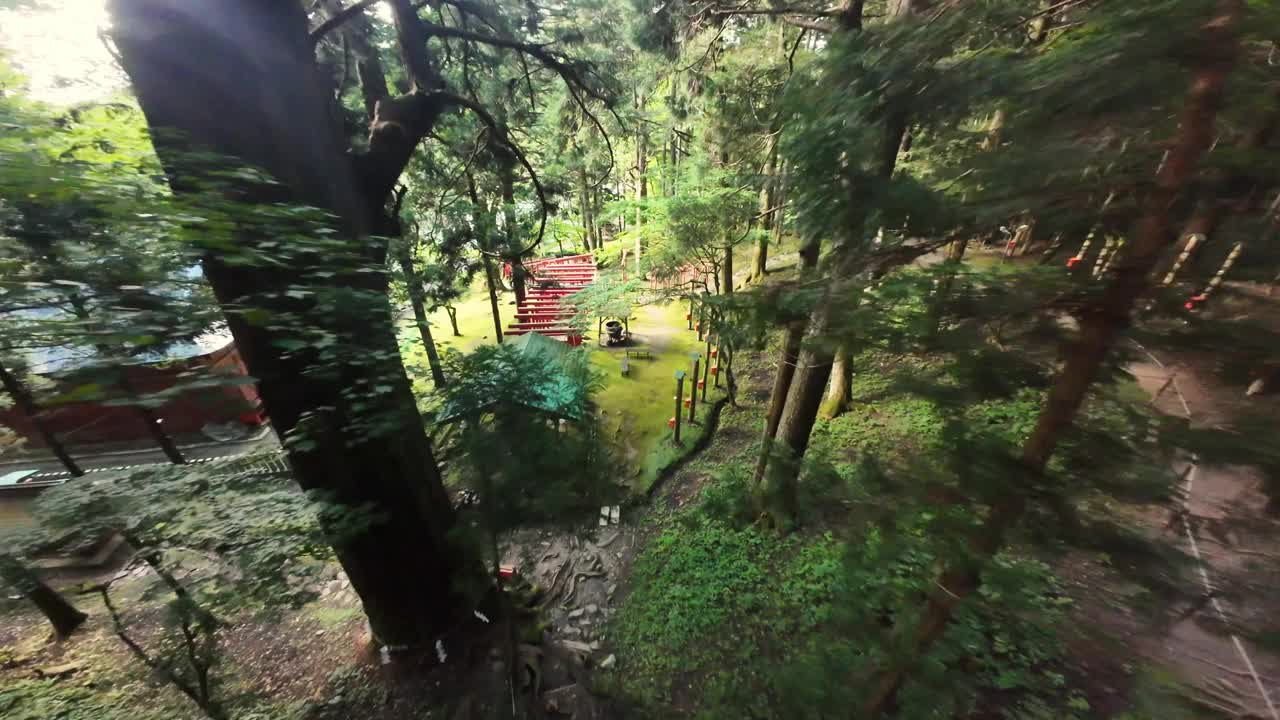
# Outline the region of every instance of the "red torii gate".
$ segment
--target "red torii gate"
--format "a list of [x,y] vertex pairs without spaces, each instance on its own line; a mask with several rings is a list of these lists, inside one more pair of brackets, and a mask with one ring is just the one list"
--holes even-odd
[[[519,335],[534,332],[561,340],[575,347],[583,342],[580,330],[567,323],[576,314],[563,300],[594,282],[596,268],[593,253],[577,255],[531,261],[523,264],[530,277],[525,299],[516,309],[516,322],[508,326],[505,335]],[[512,270],[510,263],[503,263],[503,278],[510,278]]]

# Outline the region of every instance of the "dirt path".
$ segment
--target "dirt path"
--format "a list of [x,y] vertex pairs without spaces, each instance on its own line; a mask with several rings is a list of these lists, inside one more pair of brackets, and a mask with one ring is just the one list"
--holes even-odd
[[[1188,593],[1202,598],[1157,641],[1143,643],[1142,652],[1173,667],[1203,705],[1216,708],[1231,717],[1251,717],[1280,720],[1276,705],[1280,697],[1280,656],[1243,636],[1262,632],[1275,616],[1274,591],[1270,581],[1280,567],[1280,559],[1259,550],[1273,546],[1280,526],[1264,514],[1265,498],[1259,490],[1260,477],[1252,467],[1199,465],[1191,457],[1172,469],[1184,478],[1181,513],[1168,528],[1181,534],[1181,544],[1194,560],[1189,581],[1198,584]],[[1148,359],[1131,367],[1140,385],[1152,395],[1155,406],[1166,414],[1187,416],[1195,425],[1210,426],[1225,422],[1232,401],[1232,390],[1215,386],[1202,372],[1169,364],[1144,349],[1141,354]]]

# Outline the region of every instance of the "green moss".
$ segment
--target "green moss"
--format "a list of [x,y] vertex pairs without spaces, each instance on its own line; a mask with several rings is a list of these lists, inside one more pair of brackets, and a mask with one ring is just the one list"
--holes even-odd
[[318,623],[327,628],[334,628],[344,625],[362,614],[358,607],[346,608],[316,606],[310,609],[309,613]]
[[[764,693],[775,691],[768,668],[791,654],[786,638],[812,631],[827,616],[842,549],[830,536],[780,539],[755,527],[734,528],[701,516],[691,516],[672,524],[653,540],[633,570],[634,587],[614,626],[620,653],[628,665],[620,690],[645,704],[666,704],[672,695],[689,690],[704,698],[701,708],[738,712]],[[690,688],[675,685],[693,682]]]
[[[687,411],[683,407],[681,445],[675,447],[668,421],[675,411],[675,371],[679,368],[692,375],[691,352],[707,353],[705,344],[698,342],[696,333],[687,329],[683,304],[673,304],[637,307],[630,323],[635,345],[650,350],[651,358],[629,358],[629,375],[620,374],[624,349],[591,346],[591,363],[605,382],[595,397],[605,432],[626,473],[622,480],[637,494],[647,493],[662,471],[691,449],[705,431],[706,410],[700,393],[697,414],[699,424],[687,424]],[[484,343],[494,343],[492,316],[486,288],[480,277],[465,298],[456,305],[461,337],[453,337],[446,312],[442,309],[431,315],[433,335],[441,351],[469,352]],[[411,314],[406,308],[401,319],[401,352],[423,409],[430,407],[434,390],[425,353]],[[514,319],[513,295],[505,292],[499,300],[504,327]],[[723,392],[709,387],[705,400],[708,404],[723,396]],[[686,396],[696,384],[690,376],[685,383]],[[597,340],[589,336],[588,344]]]
[[675,447],[668,421],[675,413],[676,371],[683,370],[691,377],[685,377],[684,392],[686,397],[697,386],[692,377],[691,352],[706,353],[706,345],[698,342],[696,333],[688,330],[683,307],[676,302],[663,306],[638,307],[630,325],[636,344],[650,350],[652,358],[630,358],[628,376],[621,375],[622,349],[597,348],[592,354],[592,363],[606,379],[605,387],[596,395],[596,401],[603,413],[608,433],[629,470],[629,484],[636,493],[646,493],[663,470],[685,454],[698,440],[706,430],[707,405],[722,396],[710,376],[705,405],[700,392],[696,410],[697,424],[688,424],[688,410],[681,405],[681,445]]

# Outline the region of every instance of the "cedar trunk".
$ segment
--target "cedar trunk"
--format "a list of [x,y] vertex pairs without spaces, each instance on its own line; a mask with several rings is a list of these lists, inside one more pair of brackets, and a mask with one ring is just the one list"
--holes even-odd
[[525,270],[522,263],[521,242],[515,231],[516,221],[514,191],[514,166],[515,159],[509,156],[504,156],[500,174],[503,206],[504,232],[507,242],[506,256],[511,268],[512,287],[515,294],[517,305],[524,304],[526,293]]
[[844,412],[851,397],[851,389],[852,369],[850,353],[847,347],[843,345],[837,350],[833,363],[832,373],[828,386],[826,396],[820,409],[820,415],[825,419],[831,419],[837,417]]
[[[331,542],[364,607],[376,638],[391,646],[427,646],[453,624],[462,607],[453,582],[465,565],[447,539],[454,516],[400,358],[383,273],[363,273],[352,267],[327,279],[316,279],[303,267],[265,268],[231,261],[222,248],[209,250],[203,259],[204,273],[226,313],[228,325],[277,431],[285,437],[304,437],[310,442],[286,444],[293,475],[304,489],[322,491],[347,506],[372,508],[379,518],[361,532],[332,535]],[[268,0],[227,0],[214,18],[203,5],[177,0],[112,0],[114,41],[153,134],[153,141],[176,193],[194,192],[207,175],[183,153],[195,147],[255,165],[280,183],[268,185],[240,179],[232,195],[245,204],[245,222],[252,220],[254,203],[298,203],[326,210],[352,253],[362,253],[372,267],[384,267],[386,248],[369,234],[394,235],[399,231],[385,209],[403,164],[439,112],[428,94],[411,93],[420,121],[410,132],[371,137],[368,153],[352,158],[336,123],[328,90],[316,69],[304,11],[299,3]],[[337,362],[309,346],[286,351],[278,343],[289,331],[249,322],[235,307],[247,306],[332,332],[345,354]],[[286,290],[309,287],[317,294],[341,287],[363,290],[361,312],[325,312],[313,302],[285,297]],[[244,247],[269,254],[276,238],[271,229],[244,229],[237,241]],[[378,389],[352,403],[351,388]]]
[[[796,512],[796,487],[802,458],[805,453],[834,364],[834,354],[818,341],[826,335],[830,327],[837,284],[854,275],[849,265],[857,255],[856,248],[837,248],[838,259],[819,303],[811,316],[775,436],[788,455],[771,464],[767,469],[770,496],[781,500],[774,519],[779,525],[787,525],[794,521]],[[881,178],[890,179],[896,166],[898,150],[906,131],[906,113],[896,112],[887,117],[878,172]],[[864,230],[865,208],[862,198],[853,198],[855,213],[846,232],[850,235],[849,243],[856,246]]]
[[[1141,217],[1132,235],[1134,240],[1116,266],[1112,283],[1080,313],[1080,332],[1054,382],[1033,431],[1023,446],[1021,459],[1029,488],[1039,484],[1032,479],[1042,474],[1061,436],[1069,429],[1116,338],[1125,328],[1137,299],[1151,286],[1149,277],[1162,253],[1176,242],[1169,211],[1190,181],[1214,134],[1216,117],[1237,49],[1236,25],[1242,9],[1242,0],[1222,0],[1215,18],[1203,26],[1203,64],[1196,73],[1182,113],[1179,132],[1151,191],[1144,200]],[[936,584],[939,590],[930,595],[920,624],[913,630],[900,660],[879,676],[860,716],[875,719],[890,708],[908,672],[946,631],[956,607],[981,587],[981,563],[1003,549],[1007,533],[1023,516],[1027,496],[1013,493],[992,506],[984,523],[968,538],[971,556],[944,569]]]
[[60,594],[48,586],[32,571],[11,555],[0,555],[0,580],[17,591],[34,604],[49,621],[59,639],[67,637],[89,617],[77,609]]
[[425,305],[424,291],[415,269],[409,244],[401,241],[396,243],[397,260],[401,268],[418,330],[426,353],[435,388],[445,388],[446,382],[438,351],[434,342]]
[[763,279],[767,272],[767,263],[771,231],[775,222],[776,191],[778,183],[776,178],[778,130],[771,130],[766,142],[767,159],[763,172],[764,176],[763,185],[759,194],[759,213],[762,232],[758,238],[753,259],[749,280],[756,281]]
[[[754,483],[757,488],[761,487],[769,458],[793,377],[801,346],[805,325],[803,321],[794,321],[786,325],[778,367],[771,393],[761,451],[755,470]],[[820,243],[816,240],[811,240],[799,250],[800,260],[800,277],[804,277],[816,268],[820,254]]]

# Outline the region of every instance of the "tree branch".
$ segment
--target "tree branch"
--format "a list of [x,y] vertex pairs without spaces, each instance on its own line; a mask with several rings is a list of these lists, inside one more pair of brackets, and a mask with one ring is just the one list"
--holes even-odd
[[524,52],[538,60],[558,73],[565,81],[580,88],[589,96],[607,105],[610,101],[607,97],[584,81],[581,72],[560,57],[546,49],[546,45],[529,43],[513,39],[480,33],[460,28],[439,25],[426,21],[422,21],[426,34],[433,37],[451,37]]
[[437,94],[447,102],[451,102],[472,111],[489,127],[494,137],[511,151],[530,175],[530,179],[538,196],[540,205],[540,220],[537,235],[531,245],[521,250],[512,260],[518,263],[520,257],[529,252],[540,244],[545,232],[549,206],[543,187],[533,167],[516,143],[503,131],[490,113],[479,104],[467,98],[454,94],[441,92]]
[[712,11],[712,16],[761,15],[768,15],[772,16],[783,15],[796,15],[816,17],[837,17],[840,13],[838,9],[817,10],[792,7],[786,8],[750,9],[718,10]]
[[309,34],[313,49],[325,35],[360,14],[366,9],[381,0],[361,0],[355,4],[344,9],[323,22]]
[[783,23],[808,30],[826,34],[830,34],[834,31],[833,27],[819,22],[784,16],[781,20]]

